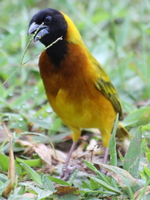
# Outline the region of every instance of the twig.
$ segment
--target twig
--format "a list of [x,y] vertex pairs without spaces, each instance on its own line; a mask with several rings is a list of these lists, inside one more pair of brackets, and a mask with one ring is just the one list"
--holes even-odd
[[6,82],[15,74],[18,69],[28,63],[28,62],[36,57],[41,54],[42,51],[47,49],[56,43],[60,40],[63,40],[62,36],[56,39],[56,40],[46,47],[40,52],[36,54],[28,60],[23,63],[23,61],[29,46],[31,43],[35,35],[36,35],[40,28],[43,24],[43,22],[38,28],[30,39],[26,46],[22,56],[21,59],[20,64],[10,75],[3,83],[2,86],[5,85]]
[[39,53],[36,54],[28,60],[23,63],[22,63],[21,67],[28,63],[28,62],[36,57],[41,54],[41,52],[47,49],[56,43],[60,40],[63,40],[62,36],[56,39],[56,40],[46,47]]

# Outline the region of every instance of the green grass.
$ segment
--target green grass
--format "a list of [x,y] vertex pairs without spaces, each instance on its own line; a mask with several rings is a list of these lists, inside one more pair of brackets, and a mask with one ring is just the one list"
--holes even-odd
[[[72,1],[62,0],[40,1],[42,0],[12,0],[8,2],[6,1],[0,1],[0,15],[1,19],[0,24],[0,94],[0,133],[3,132],[2,121],[6,124],[8,129],[13,135],[14,154],[18,157],[15,161],[17,180],[15,185],[8,196],[8,199],[16,199],[21,197],[25,193],[33,193],[39,199],[58,199],[57,189],[56,186],[68,187],[69,192],[65,195],[60,197],[60,199],[107,199],[110,197],[113,199],[149,199],[145,192],[150,184],[149,180],[150,172],[150,152],[149,148],[150,118],[150,58],[149,54],[150,50],[150,2],[147,0],[142,1],[138,0],[131,1],[95,0]],[[20,158],[22,153],[25,148],[17,143],[17,139],[24,138],[29,141],[28,135],[32,136],[33,140],[38,143],[55,144],[61,142],[63,138],[69,134],[68,130],[55,115],[47,102],[43,86],[38,69],[38,56],[30,60],[33,56],[42,51],[44,47],[39,43],[32,43],[29,47],[22,63],[31,60],[22,66],[21,60],[29,39],[27,35],[28,23],[32,16],[39,10],[50,7],[63,11],[74,21],[82,36],[85,43],[90,51],[105,68],[118,92],[122,103],[125,115],[123,123],[130,131],[131,136],[133,137],[125,157],[120,154],[120,158],[116,161],[123,166],[124,170],[114,166],[105,166],[111,175],[110,177],[106,177],[97,170],[92,163],[85,161],[85,165],[92,170],[94,175],[85,174],[75,172],[68,182],[64,182],[54,177],[48,173],[44,174],[30,167],[45,167],[40,158],[36,154],[32,158]],[[8,154],[8,139],[0,139],[1,144],[0,149],[0,199],[7,199],[1,195],[8,184],[7,177],[8,165],[9,161]],[[115,149],[111,150],[114,163],[116,158]]]

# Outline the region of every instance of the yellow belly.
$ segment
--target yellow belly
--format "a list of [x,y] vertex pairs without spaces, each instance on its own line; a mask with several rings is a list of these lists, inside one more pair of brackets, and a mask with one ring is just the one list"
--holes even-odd
[[[59,67],[53,65],[47,55],[45,51],[41,54],[39,66],[41,75],[45,88],[48,100],[53,109],[56,113],[69,128],[72,132],[73,141],[77,141],[79,139],[81,132],[81,128],[97,128],[101,131],[103,143],[104,147],[108,147],[110,136],[114,123],[116,116],[116,112],[112,103],[96,86],[96,82],[99,77],[101,72],[99,68],[90,60],[93,58],[88,58],[89,54],[85,54],[85,50],[78,46],[70,45],[70,52],[68,52],[68,55],[73,55],[65,58],[61,63]],[[105,78],[108,82],[105,72],[104,75],[102,73],[102,79],[105,74]]]
[[112,105],[109,100],[98,91],[99,95],[98,97],[97,95],[96,104],[94,101],[91,96],[86,97],[82,96],[83,97],[78,98],[78,102],[74,99],[70,99],[69,96],[68,92],[64,91],[65,90],[60,89],[56,97],[50,96],[52,95],[47,95],[50,103],[53,109],[66,125],[70,127],[83,128],[97,128],[101,130],[102,131],[105,126],[105,124],[107,124],[108,130],[112,129],[113,124],[116,117],[116,113]]

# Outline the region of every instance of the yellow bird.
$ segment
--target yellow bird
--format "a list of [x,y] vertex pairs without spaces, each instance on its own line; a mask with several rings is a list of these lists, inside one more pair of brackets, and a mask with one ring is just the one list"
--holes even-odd
[[[62,179],[66,180],[70,174],[75,168],[70,168],[68,165],[71,155],[81,134],[81,129],[86,128],[98,128],[101,132],[103,144],[106,149],[104,158],[105,162],[108,154],[108,150],[111,133],[113,128],[117,113],[119,113],[119,118],[122,119],[122,107],[116,90],[111,82],[111,81],[104,69],[96,59],[91,54],[83,42],[80,34],[71,19],[64,13],[51,8],[50,8],[39,11],[30,21],[28,33],[31,34],[35,34],[34,40],[42,43],[48,48],[42,52],[39,61],[39,67],[41,76],[49,103],[53,109],[62,120],[69,128],[72,134],[73,142],[72,146],[62,170],[61,177]],[[128,131],[119,123],[117,134],[121,137],[128,137]],[[59,40],[49,48],[48,46],[61,36],[63,40]]]

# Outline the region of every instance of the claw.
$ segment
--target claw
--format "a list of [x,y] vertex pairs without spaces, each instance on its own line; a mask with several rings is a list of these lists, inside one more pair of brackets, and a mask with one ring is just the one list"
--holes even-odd
[[62,171],[60,176],[60,180],[61,179],[65,181],[68,179],[70,174],[74,172],[74,170],[78,167],[74,166],[70,167],[71,166],[63,166]]

